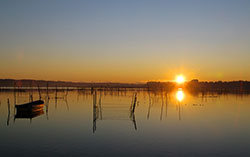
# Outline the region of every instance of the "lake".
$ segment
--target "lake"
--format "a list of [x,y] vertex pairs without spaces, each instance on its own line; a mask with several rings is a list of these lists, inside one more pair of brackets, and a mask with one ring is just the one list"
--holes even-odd
[[[62,92],[57,93],[59,99],[55,99],[55,93],[49,92],[50,99],[45,98],[47,93],[42,92],[42,97],[45,102],[43,110],[36,114],[31,118],[17,117],[14,105],[14,93],[11,91],[0,91],[0,146],[1,156],[109,156],[250,156],[250,95],[224,94],[209,93],[205,94],[200,93],[192,94],[184,90],[180,89],[167,93],[163,91],[161,92],[135,91],[99,91],[93,92],[86,90],[79,91],[73,90],[68,92],[67,96]],[[19,104],[29,102],[29,92],[25,92],[16,93],[16,103]],[[38,93],[33,91],[33,99],[38,99]],[[7,98],[10,100],[10,110],[8,110]]]

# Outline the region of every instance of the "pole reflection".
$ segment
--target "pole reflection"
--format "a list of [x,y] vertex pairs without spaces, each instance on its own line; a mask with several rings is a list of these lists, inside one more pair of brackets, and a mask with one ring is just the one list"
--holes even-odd
[[97,129],[97,121],[104,121],[109,120],[107,121],[114,120],[123,120],[128,121],[126,120],[132,121],[135,130],[137,130],[137,127],[135,115],[135,110],[137,103],[138,105],[137,97],[137,93],[134,93],[130,106],[129,108],[129,103],[127,104],[122,104],[124,105],[119,104],[105,103],[103,105],[102,100],[102,95],[100,91],[99,94],[99,101],[97,101],[98,99],[98,92],[95,90],[92,95],[93,95],[93,133],[95,133]]

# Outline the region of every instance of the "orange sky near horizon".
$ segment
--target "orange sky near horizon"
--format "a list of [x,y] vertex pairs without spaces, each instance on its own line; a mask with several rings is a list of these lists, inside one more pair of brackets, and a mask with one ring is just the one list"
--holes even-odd
[[65,66],[47,66],[49,67],[42,66],[38,66],[42,64],[39,64],[32,67],[25,67],[13,65],[10,67],[8,67],[9,71],[5,72],[1,66],[0,74],[1,78],[24,79],[49,80],[67,81],[80,82],[112,82],[135,83],[141,83],[149,81],[175,81],[177,75],[183,75],[187,81],[194,79],[198,79],[201,81],[217,81],[222,80],[222,81],[245,80],[249,80],[250,76],[245,74],[249,74],[239,70],[233,73],[227,71],[227,69],[221,71],[218,69],[204,72],[197,68],[180,67],[176,68],[173,65],[173,68],[161,67],[135,67],[131,66],[119,67],[119,65],[116,67],[101,67],[98,69],[94,67],[87,68],[71,65]]

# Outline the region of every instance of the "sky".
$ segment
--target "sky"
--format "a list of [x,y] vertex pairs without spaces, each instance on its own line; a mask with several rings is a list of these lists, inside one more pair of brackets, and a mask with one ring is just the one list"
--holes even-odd
[[171,81],[179,74],[184,75],[187,80],[198,79],[203,81],[232,80],[250,80],[250,0],[244,0],[127,0],[35,0],[0,0],[0,78],[31,79],[100,82],[142,82],[155,80],[164,81]]

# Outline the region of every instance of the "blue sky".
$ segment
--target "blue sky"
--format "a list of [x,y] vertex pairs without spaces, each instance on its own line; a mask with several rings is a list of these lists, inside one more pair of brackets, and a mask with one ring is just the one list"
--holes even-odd
[[177,73],[182,73],[189,78],[198,78],[202,80],[231,80],[246,79],[250,80],[249,64],[250,52],[250,0],[212,0],[208,1],[196,0],[174,0],[170,1],[156,0],[128,0],[82,1],[58,0],[48,1],[44,0],[38,1],[21,1],[1,0],[0,5],[0,78],[26,78],[83,81],[108,81],[137,82],[149,80],[171,80]]

